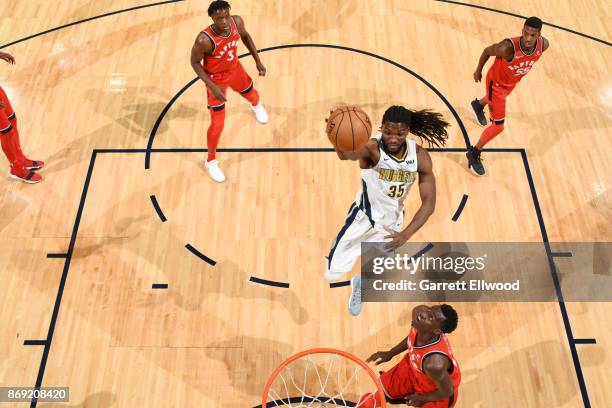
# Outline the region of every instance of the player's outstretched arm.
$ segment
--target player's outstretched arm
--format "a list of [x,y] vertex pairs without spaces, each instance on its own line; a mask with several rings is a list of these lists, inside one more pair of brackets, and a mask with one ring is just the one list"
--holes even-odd
[[365,362],[372,362],[376,365],[389,361],[398,354],[407,351],[407,345],[408,337],[406,337],[398,344],[390,350],[388,351],[377,352],[370,356]]
[[421,205],[411,221],[405,229],[399,232],[385,226],[385,230],[390,234],[384,237],[392,240],[385,245],[385,249],[392,250],[400,247],[416,233],[425,223],[434,211],[436,202],[436,185],[431,158],[428,151],[417,145],[417,155],[419,179],[419,190],[421,201]]
[[359,149],[352,151],[343,151],[336,148],[336,152],[338,156],[341,160],[351,160],[355,161],[360,160],[360,168],[370,168],[376,165],[380,157],[380,152],[377,140],[375,139],[369,139],[363,147]]
[[265,76],[266,72],[266,68],[262,63],[260,59],[258,54],[257,49],[252,38],[245,28],[244,20],[238,15],[234,15],[233,18],[236,24],[237,28],[242,40],[254,59],[260,76]]
[[499,56],[504,58],[508,60],[513,57],[514,51],[511,41],[507,39],[505,39],[498,43],[489,46],[484,49],[481,55],[479,60],[478,65],[473,75],[475,81],[480,82],[482,75],[482,71],[484,66],[490,57],[494,56],[495,57]]
[[410,395],[406,398],[408,406],[414,406],[419,407],[428,402],[442,401],[451,397],[454,392],[453,382],[449,375],[450,361],[446,356],[439,354],[432,354],[423,361],[423,368],[428,377],[433,381],[436,386],[436,390],[426,394],[414,394]]
[[225,103],[226,99],[223,90],[216,85],[205,72],[202,65],[202,61],[206,55],[211,53],[213,50],[213,45],[207,35],[200,32],[195,41],[191,51],[191,57],[190,59],[192,67],[198,76],[212,91],[216,99]]

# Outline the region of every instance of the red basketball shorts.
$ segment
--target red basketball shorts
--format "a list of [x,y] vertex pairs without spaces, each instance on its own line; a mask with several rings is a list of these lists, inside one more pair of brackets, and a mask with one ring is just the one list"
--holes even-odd
[[11,125],[10,121],[15,115],[12,107],[4,90],[0,86],[0,99],[5,108],[0,109],[0,131],[9,129]]
[[489,108],[491,120],[498,124],[503,124],[506,116],[506,98],[512,91],[516,85],[516,84],[509,85],[498,82],[493,79],[492,70],[489,70],[487,74],[485,83],[486,89],[486,98]]
[[[419,384],[407,359],[403,358],[400,362],[388,371],[384,372],[379,376],[385,393],[389,398],[394,399],[403,398],[415,393],[418,394],[425,394],[434,391],[435,389],[429,389],[425,388]],[[458,384],[455,383],[454,394],[449,401],[449,399],[423,404],[421,408],[447,408],[454,407],[458,393]]]
[[[227,90],[228,87],[235,91],[244,95],[250,91],[253,87],[253,81],[239,62],[234,69],[217,73],[208,74],[212,81],[223,90]],[[217,100],[214,96],[211,90],[207,87],[207,101],[209,109],[223,107],[224,102]]]

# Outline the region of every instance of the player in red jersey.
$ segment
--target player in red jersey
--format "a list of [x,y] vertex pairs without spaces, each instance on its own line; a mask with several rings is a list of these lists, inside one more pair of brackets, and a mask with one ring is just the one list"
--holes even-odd
[[200,79],[206,84],[211,123],[207,132],[208,157],[205,166],[213,180],[220,182],[225,181],[225,176],[219,167],[216,157],[216,149],[224,126],[225,114],[226,91],[228,87],[239,93],[250,102],[258,123],[268,123],[268,116],[266,110],[260,102],[258,92],[254,89],[253,82],[238,59],[237,50],[237,44],[241,38],[253,57],[260,76],[265,76],[266,69],[259,58],[255,44],[246,29],[243,19],[239,16],[230,14],[230,4],[223,0],[214,0],[208,8],[208,14],[214,22],[198,35],[192,49],[191,56],[191,64]]
[[[366,362],[373,362],[377,365],[389,361],[398,354],[407,351],[402,360],[388,371],[381,373],[380,378],[388,403],[405,403],[411,406],[427,408],[447,408],[455,406],[458,396],[458,389],[461,379],[461,373],[457,362],[454,358],[446,334],[456,330],[458,319],[456,311],[449,305],[445,304],[431,307],[423,305],[415,307],[412,312],[412,327],[408,336],[392,349],[388,351],[374,353]],[[377,393],[370,393],[362,396],[358,405],[359,408],[373,408],[382,406]]]
[[[34,161],[27,158],[21,150],[16,115],[4,90],[0,86],[0,137],[1,147],[7,158],[10,164],[9,177],[15,179],[31,184],[37,183],[41,181],[42,177],[33,171],[42,168],[45,164],[41,161]],[[0,52],[0,59],[12,64],[16,64],[13,56],[7,53]]]
[[529,17],[525,22],[521,37],[509,38],[485,48],[481,56],[477,67],[473,75],[475,81],[480,83],[482,76],[482,70],[489,57],[494,56],[495,61],[488,71],[485,83],[486,94],[481,100],[476,99],[471,102],[471,108],[481,126],[487,126],[487,122],[484,112],[484,106],[489,106],[491,124],[484,130],[477,144],[468,150],[467,155],[469,168],[477,175],[481,176],[486,173],[481,161],[481,151],[486,144],[504,130],[507,97],[518,83],[530,70],[549,46],[548,40],[541,36],[542,21],[536,17]]

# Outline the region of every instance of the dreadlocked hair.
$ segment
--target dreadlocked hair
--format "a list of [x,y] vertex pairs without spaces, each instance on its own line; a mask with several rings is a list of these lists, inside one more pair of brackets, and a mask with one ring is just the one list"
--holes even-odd
[[448,134],[446,129],[450,124],[444,120],[443,116],[439,113],[426,109],[415,111],[407,109],[405,107],[395,105],[387,109],[384,114],[382,120],[384,122],[404,123],[409,129],[411,133],[417,136],[421,139],[428,142],[430,147],[435,146],[439,147],[444,146],[448,138]]

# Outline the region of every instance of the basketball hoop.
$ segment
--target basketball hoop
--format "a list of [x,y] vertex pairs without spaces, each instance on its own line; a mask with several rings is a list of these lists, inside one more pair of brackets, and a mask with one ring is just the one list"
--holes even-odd
[[301,352],[289,358],[279,365],[269,378],[262,395],[262,408],[271,407],[309,408],[338,407],[363,407],[365,403],[360,403],[361,396],[370,393],[370,404],[374,401],[373,394],[378,394],[380,404],[370,405],[377,408],[385,408],[386,404],[383,389],[377,377],[367,364],[352,354],[336,349],[318,348]]

